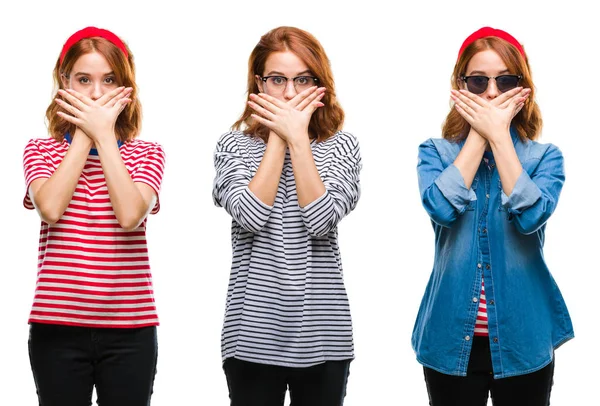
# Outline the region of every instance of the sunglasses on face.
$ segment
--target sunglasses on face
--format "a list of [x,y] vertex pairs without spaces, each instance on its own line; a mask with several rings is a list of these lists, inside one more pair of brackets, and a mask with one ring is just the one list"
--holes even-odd
[[469,91],[475,94],[481,94],[485,92],[488,86],[490,79],[495,79],[497,88],[502,93],[513,89],[518,86],[519,82],[522,78],[522,75],[512,75],[508,74],[494,77],[489,77],[480,75],[466,76],[461,76],[461,78],[466,84]]

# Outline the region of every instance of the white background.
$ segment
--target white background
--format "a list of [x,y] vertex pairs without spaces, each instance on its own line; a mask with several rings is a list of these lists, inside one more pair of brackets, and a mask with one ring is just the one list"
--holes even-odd
[[216,2],[209,4],[171,0],[159,3],[107,1],[88,2],[4,2],[0,9],[0,137],[0,171],[2,175],[0,267],[0,405],[35,405],[37,401],[27,353],[27,319],[34,293],[39,218],[23,208],[22,150],[29,139],[47,136],[43,115],[52,95],[52,70],[64,42],[77,29],[92,25],[113,30],[129,44],[135,57],[144,116],[142,138],[162,143],[168,156],[159,214],[149,220],[148,236],[159,316],[159,362],[152,405],[228,405],[228,395],[220,357],[220,338],[230,262],[230,217],[212,204],[213,152],[216,141],[238,117],[244,106],[248,56],[263,33],[279,25],[294,25],[309,31],[321,41],[331,60],[339,98],[346,113],[345,129],[359,137],[363,159],[362,196],[357,208],[339,225],[346,284],[354,320],[356,359],[352,364],[345,405],[427,405],[427,397],[422,371],[410,346],[411,330],[433,261],[433,232],[419,199],[416,174],[417,146],[428,137],[440,137],[440,127],[449,109],[450,77],[458,50],[465,37],[484,25],[505,29],[523,43],[530,59],[544,121],[543,141],[557,144],[565,155],[567,179],[558,208],[547,227],[545,257],[571,312],[577,337],[557,351],[552,406],[588,404],[597,399],[598,333],[598,198],[597,183],[599,64],[599,35],[590,2],[569,0],[568,7],[522,1],[480,2],[416,2],[410,4],[373,0],[358,3],[326,1]]

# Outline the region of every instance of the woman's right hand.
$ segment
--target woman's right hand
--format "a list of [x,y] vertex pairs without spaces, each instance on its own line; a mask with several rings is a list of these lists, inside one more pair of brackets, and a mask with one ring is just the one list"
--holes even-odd
[[308,137],[308,126],[313,113],[317,108],[325,106],[321,101],[325,93],[325,88],[312,87],[296,95],[296,96],[287,102],[285,102],[263,93],[257,95],[251,94],[248,103],[257,113],[251,116],[260,123],[264,125],[274,132],[281,138],[288,143],[293,143]]

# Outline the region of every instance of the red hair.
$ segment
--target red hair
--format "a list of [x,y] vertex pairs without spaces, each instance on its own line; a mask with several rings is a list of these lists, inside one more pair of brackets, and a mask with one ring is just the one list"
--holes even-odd
[[[344,113],[336,98],[333,75],[331,69],[330,62],[323,48],[316,38],[306,31],[293,27],[278,27],[263,35],[251,54],[248,63],[247,94],[249,99],[250,94],[259,92],[255,76],[263,76],[266,62],[269,56],[275,52],[292,52],[306,64],[310,71],[319,81],[319,86],[327,88],[325,94],[321,102],[325,105],[316,109],[311,118],[308,129],[310,138],[316,138],[318,142],[326,140],[341,129],[344,119]],[[268,139],[269,129],[252,119],[251,115],[255,112],[247,105],[240,118],[234,123],[233,128],[238,130],[244,128],[244,133],[262,138],[266,143]]]
[[[522,140],[530,139],[535,140],[540,136],[542,125],[541,113],[538,105],[535,101],[535,89],[531,76],[529,63],[526,53],[505,40],[494,36],[476,39],[463,49],[455,65],[451,80],[452,88],[457,90],[461,88],[462,81],[461,76],[465,75],[467,66],[472,57],[481,51],[492,50],[497,53],[512,74],[523,75],[519,86],[530,88],[531,92],[522,109],[513,119],[511,125],[515,129]],[[442,133],[444,138],[449,140],[456,141],[465,140],[470,130],[470,126],[467,122],[453,107],[444,121]]]
[[54,101],[58,96],[57,91],[64,88],[62,78],[68,78],[77,60],[83,55],[96,52],[102,55],[107,61],[115,75],[116,80],[119,85],[134,88],[129,96],[132,100],[119,115],[115,124],[115,131],[119,140],[126,142],[131,140],[139,134],[141,127],[141,105],[137,97],[137,87],[135,83],[135,66],[132,54],[128,47],[123,43],[127,51],[126,55],[122,49],[107,39],[100,37],[83,38],[71,45],[69,49],[57,59],[53,74],[55,85],[54,96],[46,111],[46,117],[48,124],[48,129],[51,137],[60,142],[64,139],[64,135],[68,132],[73,134],[76,128],[74,124],[68,122],[55,113],[59,111],[65,111]]

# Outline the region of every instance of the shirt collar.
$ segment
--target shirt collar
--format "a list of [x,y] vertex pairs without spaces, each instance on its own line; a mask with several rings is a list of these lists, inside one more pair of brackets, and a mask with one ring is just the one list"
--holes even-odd
[[[69,132],[67,132],[64,137],[66,141],[67,141],[70,145],[72,141],[72,137],[71,137]],[[97,149],[93,148],[91,148],[89,154],[89,155],[93,155],[97,156],[98,154]],[[117,140],[117,144],[119,148],[123,145],[122,141],[121,140]]]

